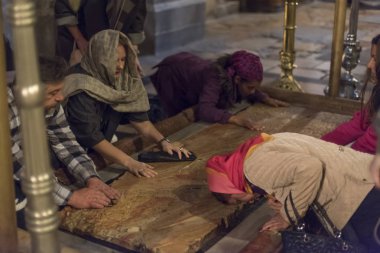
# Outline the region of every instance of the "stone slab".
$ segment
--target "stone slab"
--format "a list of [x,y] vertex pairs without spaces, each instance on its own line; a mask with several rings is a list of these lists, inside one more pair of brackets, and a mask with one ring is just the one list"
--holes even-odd
[[[192,162],[180,163],[157,163],[153,165],[160,174],[155,178],[136,178],[129,174],[125,174],[114,182],[113,186],[121,191],[122,197],[116,206],[99,210],[75,210],[69,207],[65,208],[61,213],[62,217],[62,227],[66,230],[95,238],[131,250],[142,252],[195,252],[199,250],[222,230],[232,228],[235,220],[245,209],[240,206],[226,206],[215,200],[208,190],[204,168],[207,160],[211,155],[232,151],[239,143],[256,133],[237,126],[214,124],[191,136],[180,141],[197,155],[198,159]],[[305,133],[319,137],[349,117],[342,115],[315,111],[299,107],[279,108],[272,108],[259,104],[251,107],[240,113],[251,118],[266,127],[266,132],[271,133],[287,131]]]

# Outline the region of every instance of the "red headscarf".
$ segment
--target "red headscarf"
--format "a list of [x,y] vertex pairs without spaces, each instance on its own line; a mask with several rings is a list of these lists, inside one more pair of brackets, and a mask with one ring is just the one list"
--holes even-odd
[[239,51],[235,51],[230,57],[228,61],[228,66],[226,70],[228,75],[232,79],[236,75],[240,76],[243,79],[247,81],[257,81],[261,82],[263,78],[263,67],[259,56],[256,55],[243,50]]
[[239,146],[233,153],[225,155],[220,155],[214,156],[208,160],[206,167],[208,178],[208,185],[211,192],[219,193],[232,194],[240,193],[249,192],[249,188],[246,183],[244,175],[243,168],[245,158],[249,156],[259,144],[272,139],[273,137],[264,133],[249,139],[244,143]]

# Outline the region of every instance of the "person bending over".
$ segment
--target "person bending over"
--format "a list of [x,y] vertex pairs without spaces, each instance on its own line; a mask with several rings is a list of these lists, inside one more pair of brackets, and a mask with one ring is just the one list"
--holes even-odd
[[[276,211],[276,215],[263,226],[262,230],[270,230],[277,231],[286,229],[290,223],[286,215],[284,203],[291,191],[296,210],[303,216],[313,201],[316,201],[324,207],[329,217],[338,229],[342,230],[346,240],[354,241],[358,237],[360,242],[368,247],[370,252],[380,252],[380,247],[376,244],[373,234],[374,227],[380,216],[380,191],[374,187],[374,182],[368,170],[373,156],[305,135],[294,133],[279,133],[271,135],[262,134],[245,142],[234,152],[228,155],[218,155],[211,158],[207,164],[208,185],[210,190],[219,200],[229,204],[252,201],[254,194],[269,195],[277,199],[270,204]],[[293,210],[288,200],[287,207],[291,219],[296,220]],[[354,235],[347,231],[355,231]]]

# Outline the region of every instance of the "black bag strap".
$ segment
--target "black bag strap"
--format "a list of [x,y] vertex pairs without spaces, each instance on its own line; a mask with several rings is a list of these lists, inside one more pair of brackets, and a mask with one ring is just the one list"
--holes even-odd
[[288,195],[285,200],[284,205],[284,207],[285,213],[288,219],[292,226],[295,226],[296,224],[296,222],[290,217],[288,207],[287,209],[287,204],[289,195]]
[[[323,164],[322,176],[318,192],[316,196],[316,197],[311,205],[312,210],[322,219],[324,220],[320,221],[330,227],[334,237],[339,238],[340,238],[342,233],[341,232],[334,224],[329,217],[326,211],[322,205],[317,201],[320,195],[322,187],[324,182],[326,170],[326,167],[324,163]],[[329,232],[329,229],[326,230]]]
[[[303,221],[303,219],[299,214],[296,208],[295,207],[292,197],[292,193],[290,192],[288,196],[286,197],[284,205],[285,213],[291,225],[297,229],[297,231],[302,232],[306,232],[305,229],[305,224]],[[296,217],[296,221],[293,220],[289,214],[289,209],[288,211],[287,204],[289,198],[293,209],[294,214]]]
[[[303,219],[295,206],[292,195],[292,191],[290,191],[288,196],[286,197],[284,205],[285,213],[292,226],[298,225],[297,230],[302,230],[305,226],[304,222],[303,224]],[[325,176],[326,167],[324,163],[322,161],[322,175],[319,186],[316,196],[311,205],[312,208],[313,204],[313,203],[317,203],[317,199],[319,198],[324,180]],[[297,221],[293,221],[289,214],[289,209],[288,211],[287,204],[289,198],[294,215]],[[333,224],[329,218],[327,217],[328,220]],[[325,209],[319,205],[320,208]],[[325,216],[327,216],[327,214],[325,211]]]
[[297,221],[301,221],[302,219],[302,218],[295,206],[292,195],[292,191],[291,190],[289,194],[290,198],[290,202],[294,212],[295,218],[296,216]]
[[311,206],[314,212],[321,218],[322,218],[324,223],[330,227],[334,237],[337,238],[341,238],[341,232],[334,224],[329,217],[325,209],[316,201],[314,201]]
[[[315,198],[310,206],[315,213],[322,219],[324,220],[320,221],[328,226],[329,226],[335,238],[341,238],[341,232],[334,224],[329,217],[326,211],[321,204],[318,203],[317,199],[319,198],[324,181],[325,177],[326,169],[324,162],[322,165],[322,175],[318,191]],[[301,226],[305,224],[300,224],[302,222],[302,219],[300,215],[295,206],[292,195],[292,194],[291,190],[285,201],[285,212],[288,218],[292,223],[292,226],[294,222],[291,219],[287,209],[287,201],[288,197],[289,197],[291,205],[293,209],[294,214],[297,220],[297,225],[298,223],[300,227]],[[329,229],[326,230],[329,231]]]

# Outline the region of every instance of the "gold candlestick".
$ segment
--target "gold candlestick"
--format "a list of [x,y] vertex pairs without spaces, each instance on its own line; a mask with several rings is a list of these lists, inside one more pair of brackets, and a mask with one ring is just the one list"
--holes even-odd
[[296,17],[296,9],[298,4],[298,0],[286,0],[285,3],[284,24],[283,43],[283,49],[280,53],[281,69],[282,70],[280,82],[280,88],[282,88],[294,91],[302,91],[302,89],[298,82],[294,78],[293,73],[295,58],[295,52],[294,48],[295,44]]

